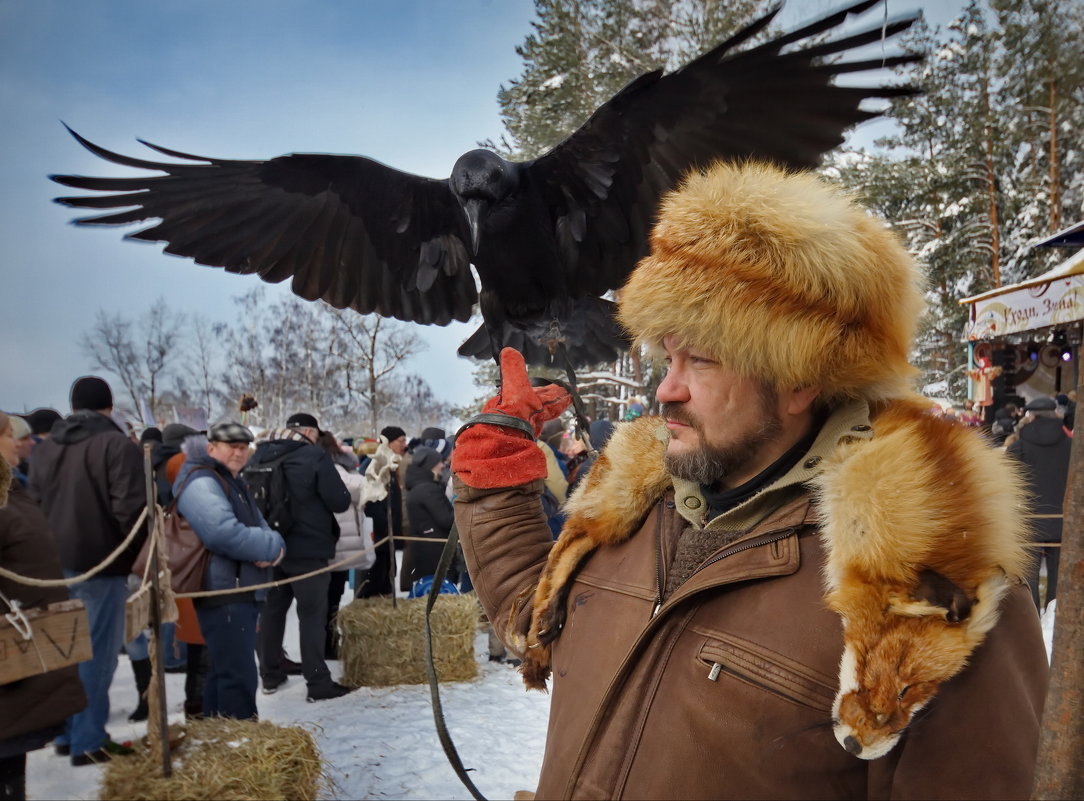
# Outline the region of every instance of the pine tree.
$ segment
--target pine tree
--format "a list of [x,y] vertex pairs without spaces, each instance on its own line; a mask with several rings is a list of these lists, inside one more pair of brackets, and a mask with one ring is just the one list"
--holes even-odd
[[1007,207],[1003,252],[1009,279],[1014,281],[1044,272],[1063,254],[1033,247],[1034,242],[1082,218],[1084,149],[1080,134],[1084,120],[1084,61],[1081,57],[1081,32],[1084,28],[1084,5],[1078,0],[992,0],[993,12],[1002,35],[997,67],[1002,84],[1000,96],[1001,113],[1010,120],[1007,140],[1015,159],[1001,181]]

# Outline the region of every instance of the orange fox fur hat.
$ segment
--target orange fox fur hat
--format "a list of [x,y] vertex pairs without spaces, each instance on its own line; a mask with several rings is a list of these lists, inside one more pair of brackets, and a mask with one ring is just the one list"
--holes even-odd
[[829,403],[851,397],[875,401],[907,394],[915,373],[908,360],[917,319],[923,308],[921,270],[885,224],[810,172],[788,172],[764,163],[719,163],[702,172],[689,174],[678,189],[665,196],[651,239],[652,253],[640,262],[619,296],[619,320],[639,343],[655,349],[666,335],[676,334],[684,345],[704,350],[743,374],[782,386],[822,386],[822,398]]

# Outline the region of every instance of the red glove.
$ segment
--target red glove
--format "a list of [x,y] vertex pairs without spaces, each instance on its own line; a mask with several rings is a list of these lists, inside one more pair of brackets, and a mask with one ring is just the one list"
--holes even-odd
[[533,429],[534,437],[529,437],[526,431],[510,426],[480,422],[467,428],[457,437],[452,456],[452,468],[461,481],[472,487],[483,489],[517,486],[548,475],[545,457],[533,439],[540,433],[543,423],[559,416],[570,405],[571,397],[563,387],[552,385],[536,388],[531,386],[523,356],[513,348],[504,348],[501,353],[502,388],[498,396],[487,401],[483,408],[483,414],[503,414],[525,421]]

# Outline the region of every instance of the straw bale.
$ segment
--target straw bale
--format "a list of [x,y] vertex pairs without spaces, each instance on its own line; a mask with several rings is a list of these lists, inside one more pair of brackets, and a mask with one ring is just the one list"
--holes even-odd
[[266,721],[241,721],[223,718],[189,720],[184,739],[171,751],[172,775],[168,779],[161,776],[160,756],[147,746],[137,744],[133,755],[111,759],[105,766],[100,796],[104,800],[139,800],[146,799],[210,801],[246,801],[252,799],[292,799],[311,801],[331,785],[311,732],[298,726],[281,727]]
[[[338,625],[341,633],[340,653],[343,669],[342,683],[352,687],[427,683],[424,637],[426,598],[399,600],[394,608],[390,599],[367,598],[357,600],[338,611]],[[478,667],[474,651],[474,640],[481,612],[474,592],[461,595],[439,595],[432,612],[433,655],[437,674],[441,682],[470,681],[477,677]]]

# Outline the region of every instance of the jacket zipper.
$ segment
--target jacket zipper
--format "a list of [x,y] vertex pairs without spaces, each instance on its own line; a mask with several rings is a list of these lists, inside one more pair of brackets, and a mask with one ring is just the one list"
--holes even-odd
[[[663,511],[661,510],[657,517],[656,534],[656,548],[655,559],[657,590],[654,606],[650,618],[654,618],[658,613],[663,603],[663,576],[662,565],[663,561],[662,548],[662,543]],[[665,510],[666,503],[664,499],[663,506]]]

